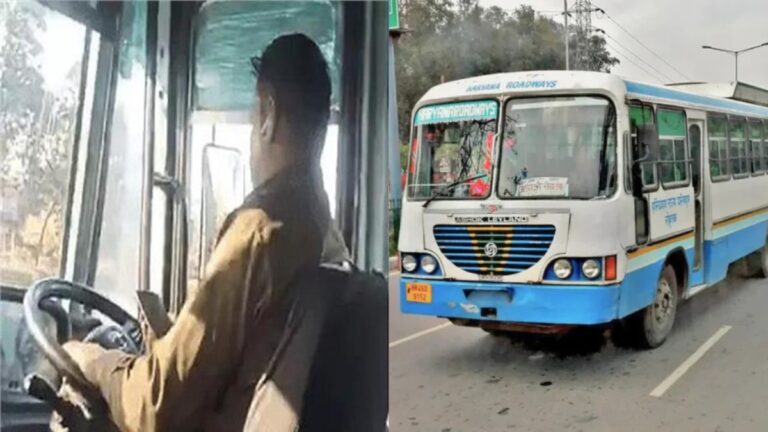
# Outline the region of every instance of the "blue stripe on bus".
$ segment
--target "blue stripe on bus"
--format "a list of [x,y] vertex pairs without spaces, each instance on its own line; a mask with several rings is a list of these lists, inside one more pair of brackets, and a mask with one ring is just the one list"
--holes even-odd
[[555,324],[597,324],[610,321],[615,318],[619,292],[618,285],[596,287],[592,286],[564,285],[535,285],[448,281],[443,280],[429,281],[432,287],[432,303],[418,303],[406,301],[405,287],[408,282],[419,281],[402,276],[400,283],[400,299],[401,311],[405,313],[455,318],[474,319],[490,319],[481,316],[481,308],[496,308],[496,316],[493,320],[500,321]]
[[625,81],[626,89],[628,93],[668,99],[669,100],[685,102],[693,104],[736,111],[749,115],[754,115],[764,117],[768,117],[768,109],[760,106],[731,100],[688,93],[666,87],[661,87],[629,81]]
[[[693,239],[687,238],[630,260],[629,265],[631,269],[620,284],[603,286],[526,284],[436,280],[424,281],[432,284],[432,303],[421,303],[407,302],[405,298],[405,283],[420,280],[403,275],[400,282],[401,312],[441,317],[546,324],[599,324],[622,318],[647,306],[652,302],[657,281],[668,253],[679,246],[684,248],[688,262],[692,263],[694,258]],[[768,218],[764,213],[717,229],[715,239],[705,241],[703,247],[705,270],[702,281],[701,272],[691,275],[691,281],[695,284],[702,282],[711,285],[724,279],[730,263],[762,247],[765,243],[768,232]],[[496,308],[496,318],[481,317],[481,308]]]
[[729,226],[720,229],[728,234],[721,235],[713,240],[704,243],[704,259],[709,265],[705,267],[705,280],[709,285],[724,280],[728,269],[728,264],[758,249],[764,245],[768,228],[768,218],[761,215],[733,224],[743,226],[735,231],[725,231]]
[[[703,249],[704,275],[697,280],[691,274],[691,282],[690,286],[702,283],[713,285],[725,279],[729,267],[731,263],[757,250],[765,244],[768,227],[768,222],[764,218],[756,217],[751,219],[751,223],[738,230],[704,242]],[[653,263],[638,269],[627,274],[621,286],[619,317],[624,317],[647,306],[653,299],[656,281],[661,273],[666,254],[662,252],[665,248],[647,255],[656,255]],[[685,250],[689,266],[693,264],[694,256],[693,242]]]

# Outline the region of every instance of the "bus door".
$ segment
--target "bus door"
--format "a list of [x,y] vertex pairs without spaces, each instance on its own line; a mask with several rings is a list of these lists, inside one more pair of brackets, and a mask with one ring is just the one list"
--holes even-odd
[[702,168],[703,164],[703,153],[702,148],[703,144],[704,122],[700,120],[689,119],[688,126],[689,145],[691,164],[692,182],[694,190],[695,213],[694,230],[694,256],[691,274],[690,287],[701,285],[704,281],[703,243],[704,239],[704,210],[703,203],[704,197]]

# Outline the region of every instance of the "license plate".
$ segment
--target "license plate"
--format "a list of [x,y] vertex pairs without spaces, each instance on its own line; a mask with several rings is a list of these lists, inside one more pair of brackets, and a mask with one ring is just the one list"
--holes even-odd
[[427,283],[422,283],[410,282],[406,284],[406,300],[410,302],[427,303],[431,303],[432,297],[431,284]]

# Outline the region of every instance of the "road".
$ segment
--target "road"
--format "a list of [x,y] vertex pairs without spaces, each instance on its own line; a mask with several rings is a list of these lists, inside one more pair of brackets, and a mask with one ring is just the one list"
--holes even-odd
[[399,313],[398,274],[390,274],[390,430],[394,432],[424,431],[445,432],[549,431],[676,431],[768,431],[768,281],[757,279],[751,280],[731,279],[706,290],[680,306],[674,331],[669,340],[655,351],[640,351],[617,348],[600,335],[560,343],[526,344],[488,335],[479,329],[442,326],[444,320]]

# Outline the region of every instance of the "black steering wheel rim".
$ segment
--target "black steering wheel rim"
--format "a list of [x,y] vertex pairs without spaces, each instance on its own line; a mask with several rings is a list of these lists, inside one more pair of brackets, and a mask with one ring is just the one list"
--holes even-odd
[[40,306],[51,298],[63,298],[92,307],[121,325],[136,320],[113,302],[81,284],[57,278],[48,278],[36,282],[29,288],[24,297],[23,304],[25,322],[33,339],[43,354],[62,375],[66,377],[71,385],[83,394],[89,402],[100,400],[98,389],[86,379],[81,369],[73,359],[63,348],[60,344],[44,331],[43,314],[48,312]]

